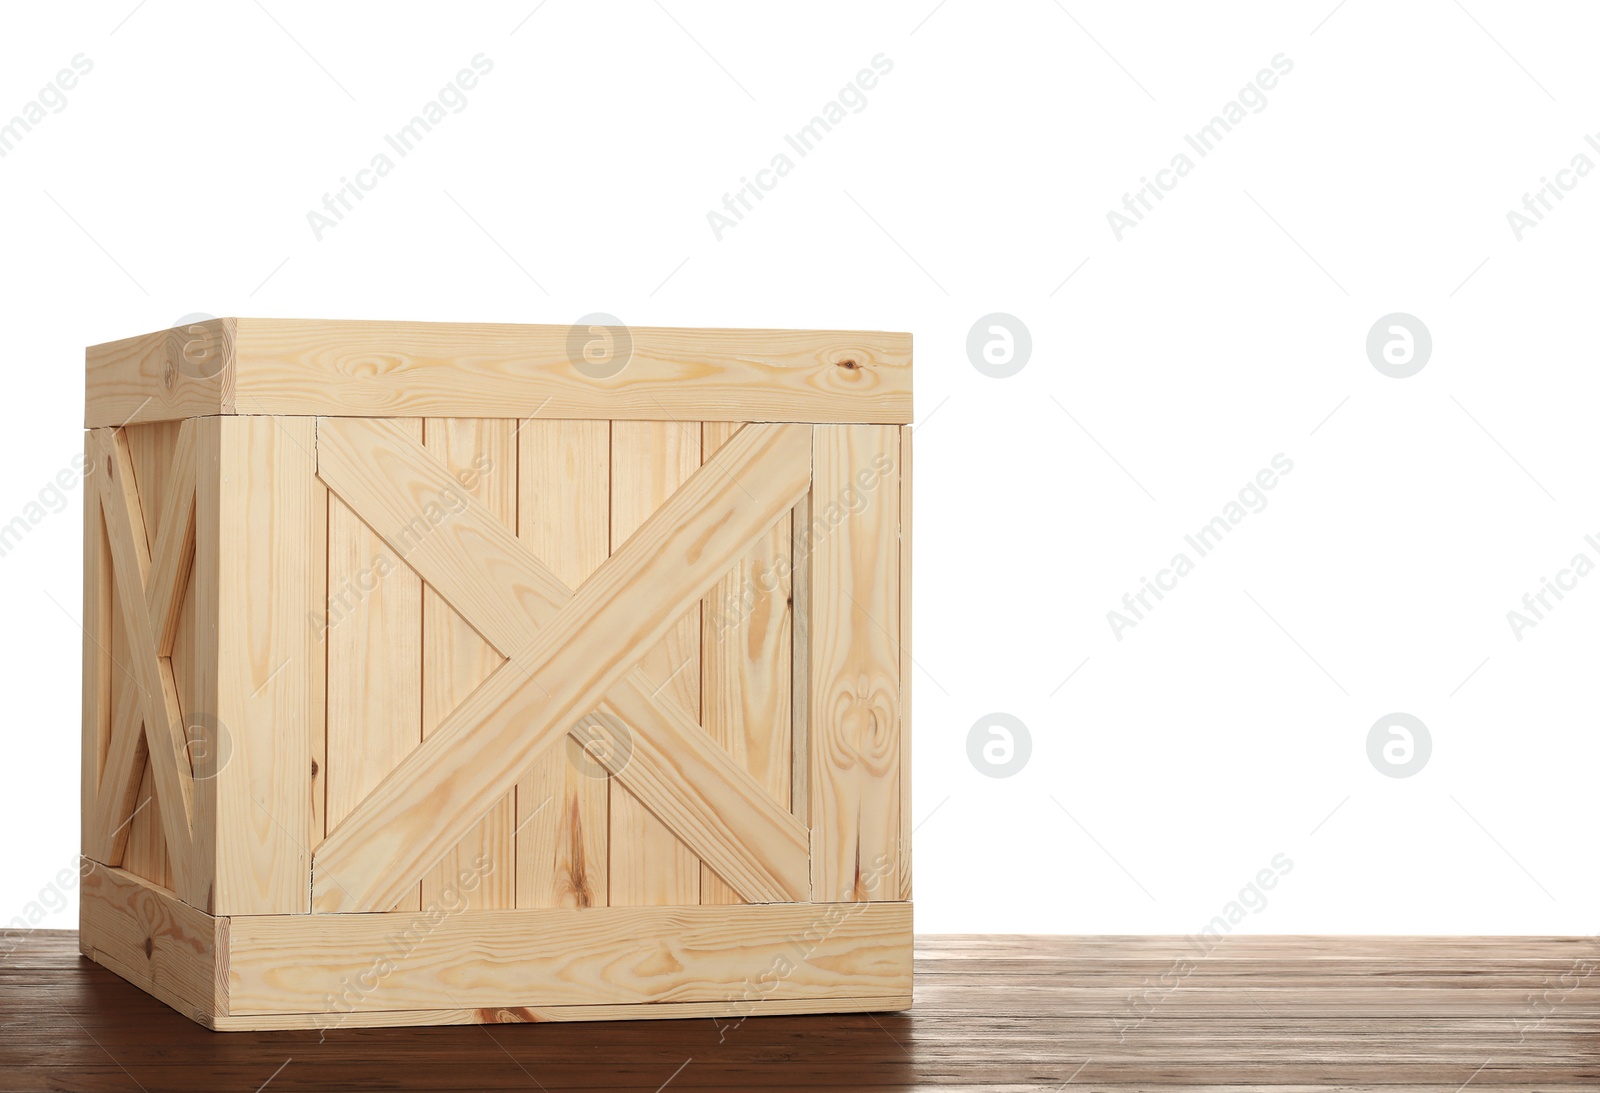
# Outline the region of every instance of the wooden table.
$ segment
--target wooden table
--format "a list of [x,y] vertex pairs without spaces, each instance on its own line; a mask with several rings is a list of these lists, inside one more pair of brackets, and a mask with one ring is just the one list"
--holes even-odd
[[1226,1086],[1249,1091],[1333,1087],[1436,1092],[1600,1088],[1600,938],[1225,938],[1206,948],[1180,937],[920,937],[916,945],[916,1010],[906,1014],[753,1018],[740,1025],[708,1020],[347,1030],[333,1033],[209,1033],[78,954],[75,933],[37,931],[0,962],[0,1090],[272,1090],[748,1090],[833,1089],[1106,1090]]

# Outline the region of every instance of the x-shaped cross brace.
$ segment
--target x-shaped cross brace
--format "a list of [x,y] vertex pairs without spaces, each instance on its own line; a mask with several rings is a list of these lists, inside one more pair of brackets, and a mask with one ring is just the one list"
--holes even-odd
[[112,667],[129,675],[132,686],[123,688],[113,718],[107,754],[99,782],[94,814],[98,822],[85,841],[95,858],[113,865],[121,861],[146,755],[161,802],[160,814],[176,889],[185,890],[190,862],[194,797],[187,738],[170,661],[183,596],[195,549],[196,421],[181,424],[166,483],[166,493],[152,546],[125,432],[112,429],[92,430],[88,446],[105,522],[130,663]]
[[[791,424],[747,424],[573,593],[484,506],[467,500],[449,471],[417,443],[386,422],[341,417],[318,421],[318,475],[456,611],[508,659],[372,791],[314,852],[313,911],[387,911],[491,809],[544,752],[597,707],[632,728],[632,750],[602,748],[595,757],[743,897],[755,903],[810,899],[808,831],[687,714],[659,695],[637,664],[685,611],[700,601],[756,538],[802,497],[810,486],[811,427]],[[418,518],[443,499],[460,509],[436,524]],[[591,734],[604,718],[587,720],[582,731]]]

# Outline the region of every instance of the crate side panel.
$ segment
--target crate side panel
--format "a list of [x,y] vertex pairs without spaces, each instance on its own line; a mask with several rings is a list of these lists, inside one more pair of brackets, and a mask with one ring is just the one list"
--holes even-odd
[[[424,538],[409,554],[465,612],[516,648],[519,671],[496,673],[332,831],[317,853],[316,908],[332,912],[387,910],[519,780],[544,748],[555,744],[613,688],[642,690],[643,673],[631,670],[637,659],[661,642],[762,532],[776,523],[810,485],[811,427],[764,423],[742,433],[717,453],[714,466],[696,473],[571,597],[542,565],[535,566],[492,515],[472,505],[473,517]],[[391,541],[400,541],[421,488],[436,491],[450,482],[446,470],[391,425],[324,418],[319,431],[322,473],[336,493],[343,490]],[[686,836],[739,873],[752,855],[770,859],[743,879],[752,892],[771,890],[755,873],[769,872],[785,892],[810,894],[802,830],[772,804],[736,809],[764,831],[761,849],[730,852],[725,831],[709,821],[705,793],[660,755],[640,750],[631,763],[616,762],[640,797],[663,815],[704,823]],[[627,720],[667,722],[639,735],[649,743],[658,731],[701,741],[695,757],[718,768],[720,779],[752,782],[685,712],[663,703],[659,711],[629,713]],[[799,862],[765,839],[783,841],[790,828]],[[551,623],[535,636],[532,632],[546,616]],[[322,888],[323,872],[339,881]]]
[[[141,507],[145,516],[147,537],[153,532],[150,522],[162,511],[173,452],[176,446],[179,423],[174,421],[127,426],[124,430]],[[127,846],[122,861],[123,867],[136,876],[166,887],[173,885],[167,842],[162,828],[161,805],[154,786],[152,772],[146,761],[128,830]],[[128,641],[119,603],[113,641],[113,658],[117,665],[131,665],[133,654]],[[136,682],[125,672],[120,672],[122,688],[136,688]]]

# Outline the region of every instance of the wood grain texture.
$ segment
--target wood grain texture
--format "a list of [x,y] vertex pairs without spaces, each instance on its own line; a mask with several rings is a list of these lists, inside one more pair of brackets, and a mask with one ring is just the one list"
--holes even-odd
[[[112,715],[110,646],[112,629],[111,604],[114,593],[111,584],[111,559],[97,490],[90,485],[83,489],[83,580],[81,604],[82,646],[80,768],[80,852],[88,854],[101,820],[96,808],[100,779],[110,747]],[[94,472],[92,436],[85,434],[84,466],[87,476]]]
[[[775,330],[632,328],[629,363],[612,377],[593,379],[576,368],[587,333],[565,326],[260,319],[218,319],[195,335],[174,330],[89,348],[87,422],[93,427],[212,414],[341,415],[376,417],[528,417],[594,419],[909,422],[911,411],[911,338],[903,333]],[[178,367],[184,353],[204,359]],[[209,379],[193,378],[213,367],[220,371]]]
[[[578,908],[607,905],[610,778],[599,777],[579,753],[580,744],[570,737],[538,758],[517,786],[516,906],[523,908]],[[610,424],[605,421],[545,421],[536,419],[518,423],[518,537],[566,588],[578,588],[609,555]]]
[[809,824],[810,800],[810,696],[811,572],[809,535],[811,506],[810,492],[800,498],[790,515],[791,527],[790,550],[792,611],[790,692],[791,696],[791,727],[790,756],[791,778],[790,802],[793,815],[803,824]]
[[195,725],[205,744],[195,757],[195,778],[214,782],[216,857],[214,892],[207,909],[216,915],[309,913],[311,853],[305,838],[311,827],[312,753],[312,670],[318,646],[312,596],[315,586],[316,536],[322,527],[315,510],[315,422],[311,419],[244,417],[220,422],[218,525],[222,544],[217,567],[217,696],[214,725],[202,716]]
[[[701,860],[625,786],[614,785],[610,796],[609,901],[610,906],[688,905],[700,902]],[[702,463],[699,422],[614,421],[611,428],[611,548],[614,553]],[[700,604],[678,618],[663,640],[645,653],[638,665],[651,694],[665,696],[698,722],[700,715]]]
[[[126,684],[115,689],[116,704],[109,722],[110,740],[102,766],[103,774],[93,802],[94,827],[86,831],[86,856],[110,865],[124,865],[124,854],[136,824],[139,830],[138,843],[147,845],[153,840],[165,848],[158,817],[140,804],[149,798],[146,767],[148,754],[136,688]],[[130,871],[158,883],[166,883],[165,872],[150,877],[141,869],[128,864]],[[121,653],[120,643],[113,637],[108,648]],[[107,655],[108,662],[115,663],[114,652]]]
[[[422,581],[405,562],[404,549],[387,545],[335,490],[328,513],[327,691],[326,824],[332,833],[422,741]],[[424,426],[420,419],[397,419],[389,424],[420,445]],[[396,905],[404,911],[421,908],[420,882],[414,891],[396,895]],[[328,888],[343,882],[335,869],[327,873]]]
[[[760,537],[703,601],[701,612],[701,725],[783,808],[789,809],[792,789],[791,658],[792,609],[790,559],[791,517],[786,513],[767,533]],[[742,903],[737,893],[708,865],[702,865],[700,902],[705,905]],[[739,429],[741,423],[705,422],[702,432],[703,454],[708,459]]]
[[[112,563],[98,491],[91,482],[83,490],[83,539],[82,646],[80,768],[80,854],[102,860],[109,850],[108,835],[122,820],[109,818],[110,811],[131,809],[124,778],[124,792],[103,803],[100,799],[101,778],[109,763],[113,740],[112,672],[120,670],[112,663],[113,623]],[[85,474],[92,475],[95,466],[91,435],[85,434]],[[137,722],[124,735],[143,740]],[[119,766],[131,766],[131,758],[118,759]]]
[[[563,585],[578,588],[611,553],[611,422],[602,421],[533,421],[521,421],[517,431],[517,535]],[[578,743],[570,738],[534,760],[533,767],[517,784],[517,907],[604,907],[608,896],[608,846],[610,842],[611,784],[578,755]]]
[[207,1026],[226,1009],[227,922],[189,907],[171,892],[122,870],[100,864],[86,870],[80,881],[80,929],[84,953],[191,1019]]
[[[498,649],[528,646],[573,598],[564,585],[484,508],[468,498],[461,510],[423,535],[411,536],[406,530],[431,499],[452,487],[452,479],[439,465],[397,431],[375,423],[324,420],[320,429],[320,473],[382,530],[387,543],[411,542],[407,561]],[[769,795],[685,713],[667,699],[649,694],[651,683],[636,669],[607,693],[601,709],[634,728],[633,746],[616,751],[623,761],[613,772],[740,891],[755,900],[805,899],[809,893],[805,828],[773,803]],[[788,469],[795,490],[803,485],[804,466]],[[723,474],[718,468],[707,468],[709,482]]]
[[[606,1005],[681,1002],[721,1002],[724,1014],[737,1014],[741,1001],[871,996],[909,999],[911,982],[911,908],[902,902],[846,905],[789,904],[745,907],[592,908],[402,916],[343,915],[334,917],[254,916],[232,919],[228,975],[229,1015],[303,1012],[326,1008],[330,994],[336,1010],[426,1009],[445,997],[466,1008],[529,1005]],[[396,956],[396,935],[405,940]]]
[[135,876],[163,887],[170,887],[174,881],[163,825],[162,809],[157,795],[144,738],[141,731],[133,794],[128,799],[126,818],[121,824],[121,832],[113,834],[114,843],[121,849],[117,856],[122,866]]
[[912,779],[912,632],[912,527],[913,507],[912,426],[902,426],[900,430],[899,521],[899,604],[898,635],[900,704],[899,765],[897,790],[899,798],[899,831],[897,845],[898,898],[909,901],[912,897],[912,834],[916,824],[913,814]]
[[[126,429],[140,487],[141,500],[154,520],[146,526],[151,552],[151,568],[146,593],[147,608],[155,635],[157,656],[171,657],[183,597],[188,587],[195,546],[195,518],[194,495],[196,486],[198,422],[173,423]],[[146,446],[139,439],[157,432],[161,433],[159,450],[149,455],[141,468],[140,451]]]
[[[610,690],[600,708],[633,729],[629,750],[612,747],[601,756],[622,788],[626,788],[693,851],[707,862],[734,893],[753,903],[810,899],[806,828],[778,805],[769,792],[683,711],[649,696],[632,676]],[[622,755],[621,765],[614,764],[607,755]]]
[[120,427],[136,422],[173,420],[231,412],[232,396],[234,319],[217,319],[189,327],[167,330],[90,347],[86,353],[86,424],[89,428]]
[[310,563],[311,590],[309,608],[315,631],[308,674],[309,701],[310,795],[309,826],[306,845],[313,852],[326,836],[327,822],[328,663],[329,651],[327,618],[329,563],[329,524],[332,499],[326,484],[319,477],[312,483],[311,510],[313,551]]
[[[766,425],[745,429],[676,493],[556,613],[546,626],[465,702],[320,848],[317,857],[339,884],[315,893],[314,902],[324,910],[385,909],[384,899],[433,862],[524,773],[535,759],[632,669],[641,655],[663,638],[683,611],[697,602],[761,529],[771,525],[806,487],[810,429],[804,426]],[[342,471],[354,479],[366,474],[368,489],[381,496],[386,478],[401,476],[410,488],[427,489],[428,477],[402,452],[389,466],[382,463],[385,446],[393,456],[393,432],[388,443],[345,459]],[[449,566],[460,566],[457,583],[469,590],[475,587],[470,555],[443,522],[421,541]],[[563,590],[547,573],[540,589],[519,587],[509,600],[493,599],[468,614],[483,628],[498,611],[516,626],[515,599],[525,594],[547,599]],[[500,533],[492,527],[473,529],[474,540]],[[324,442],[335,433],[324,423]]]
[[[515,423],[505,419],[432,418],[424,423],[424,447],[457,481],[461,496],[473,498],[509,529],[515,529],[517,498]],[[477,910],[515,907],[515,791],[496,802],[487,815],[422,879],[421,906],[454,906],[457,898]],[[505,658],[435,591],[425,585],[422,618],[422,732],[425,739],[471,692],[501,666]],[[478,880],[471,889],[462,889],[458,880],[465,869]]]
[[898,896],[900,731],[900,651],[896,639],[899,617],[899,432],[892,426],[828,425],[815,427],[811,524],[808,533],[811,566],[810,715],[812,869],[814,898],[827,901],[891,899]]
[[[207,713],[216,710],[215,591],[214,567],[202,574],[197,562],[178,609],[170,662],[188,739],[191,770],[209,760],[204,748],[210,744]],[[187,899],[192,898],[201,911],[211,909],[206,895],[214,888],[215,864],[216,795],[203,777],[195,782],[194,819],[190,847],[189,891],[179,894]]]
[[[218,685],[224,654],[220,647],[220,602],[222,557],[227,548],[222,531],[222,513],[231,502],[224,498],[229,489],[223,478],[224,423],[220,417],[196,420],[195,525],[193,561],[178,642],[174,645],[174,671],[187,726],[196,726],[199,739],[210,747],[213,760],[221,757],[215,746],[221,734],[219,719],[205,717],[219,711]],[[218,780],[213,777],[196,781],[188,890],[179,893],[189,904],[209,913],[213,910],[217,861]]]

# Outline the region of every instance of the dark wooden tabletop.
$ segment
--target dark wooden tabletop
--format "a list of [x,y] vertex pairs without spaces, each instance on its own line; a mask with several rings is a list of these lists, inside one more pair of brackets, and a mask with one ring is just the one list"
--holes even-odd
[[1211,949],[1182,937],[919,937],[915,1010],[905,1014],[752,1018],[740,1024],[700,1020],[353,1030],[331,1032],[211,1033],[79,956],[73,932],[34,932],[0,962],[0,1090],[644,1090],[1074,1090],[1233,1087],[1237,1092],[1319,1086],[1456,1093],[1460,1090],[1600,1088],[1600,938],[1224,938]]

